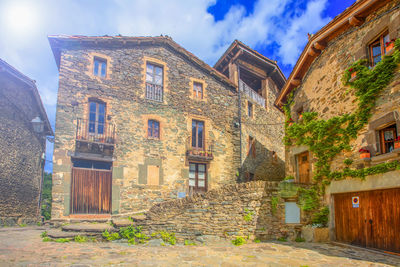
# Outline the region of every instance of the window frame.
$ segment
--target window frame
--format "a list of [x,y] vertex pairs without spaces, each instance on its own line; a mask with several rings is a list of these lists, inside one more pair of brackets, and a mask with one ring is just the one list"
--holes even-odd
[[[192,148],[199,149],[204,149],[205,147],[205,121],[194,119],[192,119],[191,128],[192,128],[191,137],[191,144]],[[200,147],[199,145],[199,125],[201,122],[203,127],[202,130],[202,143]],[[193,130],[194,130],[193,126],[194,122],[196,122],[195,129],[195,135],[193,135]],[[195,142],[193,142],[194,140],[195,138]],[[196,143],[195,144],[195,145],[192,144]]]
[[[390,32],[386,29],[375,38],[374,39],[373,41],[369,43],[368,48],[369,54],[369,58],[371,67],[373,67],[381,61],[383,61],[382,60],[386,53],[386,44],[385,39],[387,36],[390,40],[389,33]],[[379,44],[380,49],[380,57],[381,57],[380,61],[376,62],[375,61],[374,59],[379,56],[374,56],[373,52],[373,48],[375,44]]]
[[[193,190],[193,192],[207,192],[208,188],[208,173],[207,169],[208,165],[206,163],[194,162],[189,162],[189,180],[188,184],[189,188],[189,191]],[[204,173],[204,186],[199,186],[198,183],[200,179],[199,178],[199,173]],[[195,176],[194,178],[190,178],[191,170],[191,165],[194,165],[195,167],[195,171],[194,169]],[[200,171],[199,170],[199,165],[205,166],[204,167],[204,172]],[[195,180],[195,185],[193,186],[190,185],[190,180],[194,180],[193,179]]]
[[[95,99],[89,99],[88,102],[88,134],[91,135],[104,135],[106,130],[106,107],[107,107],[105,102]],[[99,131],[99,127],[100,123],[99,119],[100,115],[100,105],[104,106],[103,120],[104,120],[102,123],[103,129],[101,133]],[[92,103],[96,105],[96,109],[94,113],[95,115],[95,120],[93,121],[91,118],[91,114],[93,114],[92,110],[91,109],[91,105]],[[91,131],[91,124],[94,122],[94,131]]]
[[256,158],[256,148],[255,144],[256,139],[253,137],[249,135],[248,138],[248,149],[247,156],[251,155],[252,158]]
[[[193,98],[201,100],[204,99],[204,84],[202,82],[194,81],[193,80],[192,90],[193,94]],[[201,88],[201,90],[195,90],[197,84],[198,88]],[[202,95],[199,95],[200,94]]]
[[[377,128],[378,133],[379,143],[379,152],[382,154],[386,154],[391,152],[395,149],[394,146],[395,141],[398,136],[397,126],[395,122],[394,122],[378,129]],[[384,137],[384,136],[385,131],[392,130],[393,136],[394,137],[392,141],[386,141]],[[392,151],[387,151],[386,144],[390,144],[391,143],[393,148]]]
[[247,101],[247,113],[248,117],[253,118],[254,112],[254,106],[252,102],[251,101]]
[[[155,139],[159,140],[160,139],[161,125],[159,121],[154,119],[148,119],[147,124],[147,138],[151,139]],[[158,133],[156,136],[156,126],[158,126]]]
[[[106,77],[107,79],[108,71],[108,60],[104,58],[98,56],[94,56],[93,59],[93,67],[92,74],[97,77],[105,79]],[[96,62],[100,63],[98,65],[96,69],[96,66]],[[102,72],[104,69],[104,75],[103,77]],[[96,73],[97,71],[97,75]],[[104,64],[106,65],[103,65]]]
[[[164,95],[165,91],[164,86],[165,76],[164,69],[165,71],[165,66],[160,64],[155,63],[149,60],[148,62],[146,59],[145,64],[145,98],[149,100],[160,102],[164,102]],[[160,87],[161,91],[161,95],[160,99],[155,99],[155,97],[152,97],[148,95],[148,86],[157,87],[155,86]],[[161,76],[161,80],[159,84],[155,81],[157,76]],[[156,69],[158,68],[161,69],[161,75],[157,75]],[[153,69],[151,73],[148,72],[148,66],[152,66]],[[153,81],[148,81],[148,76],[150,76],[152,80]]]

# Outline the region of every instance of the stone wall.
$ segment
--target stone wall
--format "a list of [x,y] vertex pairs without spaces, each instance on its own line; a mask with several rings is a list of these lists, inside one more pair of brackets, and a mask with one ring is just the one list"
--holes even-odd
[[[186,143],[191,134],[191,120],[197,119],[205,122],[205,139],[215,141],[214,158],[208,165],[208,188],[212,189],[225,184],[235,183],[239,164],[238,150],[239,134],[234,125],[237,115],[238,98],[234,88],[220,81],[194,63],[168,47],[157,45],[129,47],[91,47],[63,50],[61,58],[54,153],[53,219],[69,215],[71,168],[71,156],[75,150],[75,135],[77,118],[87,118],[88,102],[89,97],[95,97],[105,102],[108,121],[116,126],[116,146],[114,152],[113,170],[112,213],[117,214],[146,210],[156,203],[177,198],[178,192],[188,193],[189,164],[186,155]],[[164,101],[160,103],[145,100],[145,60],[164,64],[165,86]],[[93,53],[109,59],[110,69],[107,79],[90,76],[90,66]],[[161,133],[161,140],[147,139],[147,119],[155,119],[160,121]],[[160,185],[146,185],[146,170],[149,165],[160,166]],[[205,81],[205,100],[196,100],[192,98],[192,89],[190,84],[193,79]]]
[[[194,239],[198,236],[205,235],[212,235],[232,239],[238,236],[248,237],[251,239],[258,238],[262,240],[276,239],[281,237],[285,237],[293,240],[300,235],[301,225],[292,225],[284,223],[284,203],[282,199],[279,200],[276,213],[271,213],[271,197],[278,195],[278,182],[255,181],[253,182],[241,183],[233,185],[226,185],[208,192],[204,194],[177,200],[169,201],[155,205],[148,211],[146,220],[142,221],[136,222],[137,225],[142,225],[146,231],[153,232],[162,230],[175,233],[178,239]],[[251,213],[250,220],[245,220],[245,215]]]
[[40,184],[42,172],[42,162],[41,158],[42,154],[45,150],[45,139],[40,137],[33,132],[31,124],[31,120],[40,114],[37,106],[29,88],[23,83],[0,72],[0,148],[1,152],[0,161],[0,225],[10,225],[26,223],[33,223],[38,221],[38,203],[40,191]]
[[[350,28],[329,43],[319,56],[315,59],[296,92],[292,109],[292,118],[296,120],[298,116],[297,111],[301,109],[305,111],[316,112],[320,118],[327,119],[340,115],[353,112],[357,104],[353,91],[343,85],[341,80],[345,70],[357,59],[368,58],[367,45],[386,29],[389,29],[390,38],[396,38],[400,36],[400,12],[398,8],[400,1],[393,1],[365,19],[365,23],[358,27]],[[360,131],[358,137],[351,141],[352,151],[341,153],[336,156],[331,166],[332,170],[345,168],[344,159],[349,158],[354,160],[353,167],[360,168],[369,166],[368,162],[360,161],[358,150],[365,146],[369,148],[374,156],[376,152],[376,143],[375,130],[372,126],[374,122],[392,113],[400,112],[400,74],[397,70],[393,81],[381,94],[377,101],[377,106],[373,109],[370,124]],[[295,155],[309,148],[303,147],[287,147],[286,156],[286,175],[296,175],[296,168]],[[377,162],[373,164],[388,160],[376,158]],[[310,170],[313,171],[313,163]]]

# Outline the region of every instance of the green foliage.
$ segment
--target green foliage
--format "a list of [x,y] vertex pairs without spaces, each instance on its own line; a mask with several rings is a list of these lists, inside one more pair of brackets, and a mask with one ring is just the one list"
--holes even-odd
[[252,242],[256,243],[260,243],[262,241],[260,239],[256,239]]
[[81,236],[79,235],[74,237],[74,241],[79,243],[83,243],[88,241],[88,238],[85,236]]
[[163,241],[172,245],[175,245],[176,244],[176,240],[175,233],[170,233],[165,231],[162,231],[158,232],[158,233]]
[[111,241],[117,240],[121,239],[121,237],[119,233],[109,233],[106,229],[102,234],[102,235],[106,240]]
[[254,213],[253,211],[249,211],[246,207],[245,210],[246,213],[243,217],[243,219],[247,222],[248,222],[252,221]]
[[146,243],[149,238],[143,233],[142,232],[142,228],[141,226],[135,227],[131,225],[130,226],[121,228],[119,232],[121,238],[126,239],[127,239],[129,244],[136,245],[134,244],[141,243],[141,244]]
[[305,242],[306,240],[305,239],[300,237],[296,237],[295,242]]
[[45,220],[50,220],[51,218],[51,213],[52,193],[52,174],[50,173],[46,173],[45,171],[43,179],[42,196],[41,215],[43,216]]
[[40,236],[43,238],[48,236],[48,235],[47,231],[43,231],[45,232],[42,232]]
[[280,199],[276,196],[272,196],[271,199],[271,212],[274,216],[275,215],[277,211],[277,207],[279,200]]
[[72,241],[70,239],[66,238],[59,238],[54,240],[56,241],[54,242],[61,243],[66,243]]
[[294,177],[294,176],[289,175],[291,176],[286,176],[284,179],[284,181],[288,181],[296,179]]
[[19,227],[26,227],[28,225],[24,223],[21,224],[19,224]]
[[231,241],[233,245],[238,246],[240,246],[247,243],[246,238],[242,236],[237,236],[236,238]]
[[327,227],[328,223],[329,209],[326,205],[325,207],[322,207],[319,211],[315,213],[312,219],[312,223],[322,227]]
[[52,241],[52,239],[46,236],[47,237],[43,237],[42,241],[44,242],[48,242]]
[[196,244],[196,243],[190,240],[185,240],[184,243],[185,246],[195,246]]
[[352,159],[348,159],[348,158],[344,160],[344,164],[348,166],[350,166],[353,162],[353,160]]
[[282,242],[287,242],[287,238],[285,237],[280,237],[276,240]]
[[[339,180],[347,177],[351,177],[363,179],[368,175],[387,172],[396,169],[400,169],[400,165],[399,161],[384,163],[372,167],[356,170],[351,169],[347,167],[340,171],[331,171],[330,167],[331,163],[335,156],[342,152],[351,150],[350,141],[356,138],[360,130],[367,124],[369,119],[372,115],[371,112],[376,104],[376,100],[380,93],[388,86],[394,75],[395,70],[400,62],[400,39],[397,39],[395,45],[396,49],[391,56],[384,56],[382,60],[372,69],[368,68],[366,60],[360,60],[353,63],[345,72],[342,78],[343,84],[350,87],[358,101],[356,110],[352,113],[333,117],[327,120],[319,119],[317,112],[304,112],[302,120],[297,123],[293,123],[291,116],[291,106],[293,102],[295,89],[288,96],[287,104],[283,108],[286,117],[284,142],[286,146],[295,145],[303,145],[307,146],[314,156],[316,160],[313,178],[317,185],[309,189],[299,189],[300,197],[300,203],[303,210],[310,211],[315,210],[319,208],[319,196],[322,196],[326,185],[329,185],[332,180]],[[357,75],[355,79],[350,80],[351,74],[356,71]],[[347,158],[344,163],[349,167],[352,162]]]

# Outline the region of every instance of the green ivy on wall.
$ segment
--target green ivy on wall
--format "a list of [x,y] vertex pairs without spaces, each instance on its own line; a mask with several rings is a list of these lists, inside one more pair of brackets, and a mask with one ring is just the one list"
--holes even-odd
[[[287,103],[283,108],[286,116],[284,144],[288,146],[295,145],[306,145],[313,154],[316,160],[313,178],[315,182],[315,186],[309,189],[300,188],[298,192],[300,205],[307,206],[307,210],[315,210],[320,207],[318,194],[321,197],[326,187],[334,179],[338,180],[348,177],[355,177],[363,179],[368,175],[387,172],[396,169],[400,169],[400,162],[396,161],[388,163],[383,163],[372,167],[356,170],[348,168],[351,164],[351,160],[346,160],[347,167],[340,171],[331,171],[331,163],[335,156],[342,152],[351,150],[350,141],[356,138],[360,130],[365,126],[372,115],[372,111],[376,104],[376,100],[381,92],[388,86],[394,75],[396,69],[400,61],[400,38],[395,43],[395,50],[391,56],[384,56],[382,60],[374,68],[370,69],[367,64],[367,60],[360,60],[353,63],[345,72],[342,79],[344,85],[348,86],[353,90],[358,102],[356,110],[353,113],[336,116],[326,120],[318,118],[318,113],[314,112],[307,112],[303,113],[303,119],[295,124],[291,118],[291,107],[294,97],[294,90],[289,94]],[[351,80],[351,73],[357,72],[356,78]]]

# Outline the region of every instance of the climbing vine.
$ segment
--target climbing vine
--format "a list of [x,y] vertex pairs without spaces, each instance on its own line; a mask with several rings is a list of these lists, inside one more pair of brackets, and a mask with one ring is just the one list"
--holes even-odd
[[[400,162],[396,161],[388,163],[383,163],[372,167],[355,170],[349,167],[352,163],[350,159],[346,160],[346,166],[343,170],[337,171],[331,171],[330,165],[335,156],[342,152],[351,150],[350,141],[356,138],[360,130],[367,124],[369,119],[372,115],[372,111],[376,104],[376,100],[380,93],[388,86],[394,75],[395,70],[400,62],[400,38],[395,43],[395,50],[391,56],[384,56],[382,60],[372,69],[369,68],[366,60],[360,60],[353,63],[345,72],[342,79],[344,85],[349,86],[358,100],[357,107],[353,113],[336,116],[326,120],[318,118],[318,113],[314,112],[306,112],[302,114],[304,118],[295,124],[291,118],[291,106],[293,102],[294,94],[294,89],[289,96],[287,103],[283,108],[286,117],[284,142],[286,146],[297,145],[306,145],[313,154],[316,160],[313,178],[316,183],[312,188],[307,189],[299,188],[298,192],[300,205],[308,210],[316,210],[320,205],[318,202],[319,198],[323,193],[326,185],[329,185],[332,180],[338,180],[348,177],[355,177],[363,179],[368,175],[382,173],[400,168]],[[356,78],[351,79],[351,74],[356,72]]]

